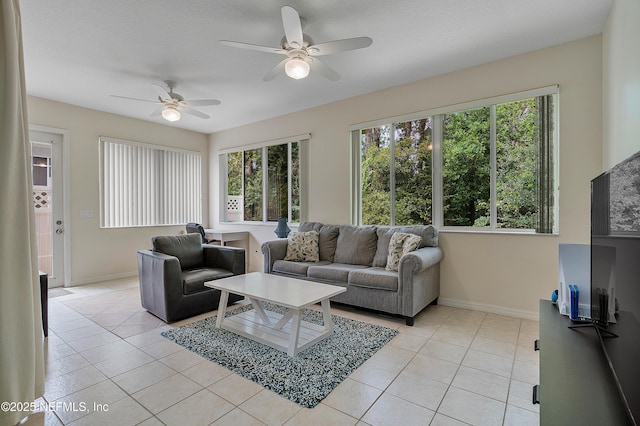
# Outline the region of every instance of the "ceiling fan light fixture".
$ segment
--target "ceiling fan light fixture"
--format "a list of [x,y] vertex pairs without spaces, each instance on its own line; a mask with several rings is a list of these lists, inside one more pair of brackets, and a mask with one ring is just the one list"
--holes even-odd
[[303,59],[299,57],[294,57],[286,62],[285,67],[285,73],[290,77],[294,79],[302,79],[308,76],[310,71],[310,65]]
[[175,108],[171,106],[168,106],[162,110],[162,117],[166,120],[172,122],[178,121],[181,117],[181,115],[179,111]]

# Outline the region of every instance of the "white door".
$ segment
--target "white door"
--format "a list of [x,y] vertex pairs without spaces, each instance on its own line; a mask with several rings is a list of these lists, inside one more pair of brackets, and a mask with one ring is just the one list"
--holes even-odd
[[63,208],[62,135],[31,130],[30,137],[32,152],[33,194],[38,252],[39,270],[48,274],[49,278],[49,287],[58,287],[64,285],[64,237]]

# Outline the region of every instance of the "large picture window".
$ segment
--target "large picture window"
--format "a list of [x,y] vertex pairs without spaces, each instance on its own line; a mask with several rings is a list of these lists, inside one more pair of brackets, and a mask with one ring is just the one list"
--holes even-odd
[[362,224],[392,224],[403,225],[431,223],[431,181],[432,177],[431,150],[432,122],[431,117],[369,128],[361,131],[361,166]]
[[202,222],[202,158],[200,153],[188,151],[170,149],[163,147],[109,138],[100,137],[100,200],[101,226],[107,228],[170,225],[178,225],[190,222]]
[[386,225],[433,224],[444,229],[493,230],[517,230],[525,232],[556,233],[556,173],[554,158],[557,147],[557,86],[455,106],[430,113],[419,114],[353,130],[354,161],[354,219],[357,223]]
[[442,136],[443,164],[442,170],[444,226],[465,226],[488,227],[491,223],[487,219],[490,214],[490,175],[491,167],[490,158],[491,154],[490,133],[490,107],[483,107],[444,115]]
[[232,222],[241,221],[264,222],[274,222],[281,218],[286,218],[288,222],[296,223],[301,221],[301,146],[304,140],[308,139],[308,134],[293,140],[281,141],[239,151],[232,151],[221,154],[221,170],[223,170],[224,206],[221,215],[223,221]]

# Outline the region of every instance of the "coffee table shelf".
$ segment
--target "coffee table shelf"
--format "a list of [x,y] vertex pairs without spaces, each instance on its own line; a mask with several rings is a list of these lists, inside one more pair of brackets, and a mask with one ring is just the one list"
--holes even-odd
[[[289,348],[289,341],[291,334],[291,323],[290,321],[280,330],[274,328],[263,324],[255,311],[245,311],[245,312],[225,318],[222,328],[282,351],[287,352]],[[298,340],[295,352],[296,354],[304,350],[310,346],[329,336],[333,332],[322,326],[301,320]],[[265,312],[274,325],[284,316],[271,311],[265,310]]]

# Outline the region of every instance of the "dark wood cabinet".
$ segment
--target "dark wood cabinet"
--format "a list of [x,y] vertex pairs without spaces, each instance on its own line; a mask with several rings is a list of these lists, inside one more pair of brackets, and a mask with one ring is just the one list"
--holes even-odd
[[559,314],[557,307],[549,301],[540,300],[540,382],[538,390],[540,405],[540,424],[544,426],[549,425],[625,425],[630,424],[609,366],[594,329],[589,328],[569,329],[571,322],[567,317]]

